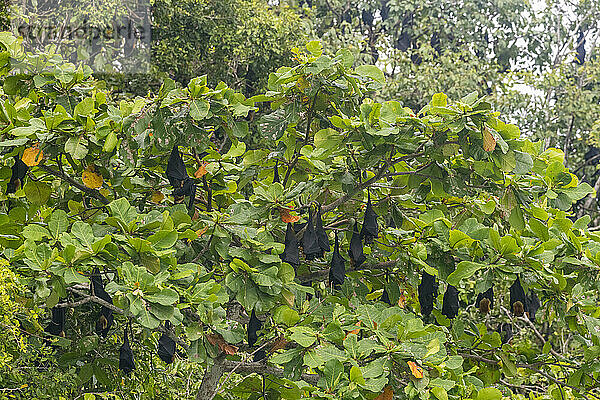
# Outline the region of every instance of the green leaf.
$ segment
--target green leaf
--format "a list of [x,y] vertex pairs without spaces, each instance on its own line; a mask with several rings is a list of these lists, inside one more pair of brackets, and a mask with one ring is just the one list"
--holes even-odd
[[379,83],[384,84],[385,82],[385,77],[382,71],[377,67],[373,65],[361,65],[355,68],[356,73],[360,76],[370,78]]
[[326,386],[330,391],[335,389],[339,384],[342,379],[344,373],[344,369],[343,365],[339,360],[335,359],[331,359],[326,362],[324,369],[324,374],[325,378]]
[[437,399],[442,400],[448,400],[448,396],[447,392],[444,388],[440,387],[433,387],[431,390],[431,391]]
[[179,294],[174,289],[166,288],[155,294],[144,296],[149,301],[163,305],[167,306],[173,304],[179,300]]
[[432,99],[430,103],[431,107],[446,107],[447,105],[447,95],[443,93],[437,93],[432,96]]
[[502,398],[502,394],[500,390],[496,388],[482,388],[478,393],[476,400],[501,400]]
[[461,261],[456,267],[455,271],[450,274],[447,279],[447,283],[454,286],[458,286],[458,285],[461,280],[469,278],[475,274],[479,270],[486,267],[488,265],[469,261]]
[[87,147],[88,143],[86,139],[82,136],[77,137],[70,137],[65,143],[64,148],[65,152],[71,155],[75,159],[83,159],[87,155],[88,151]]
[[350,370],[349,376],[351,382],[354,382],[360,385],[361,385],[365,384],[365,380],[359,367],[355,365],[353,365]]
[[312,328],[303,326],[295,327],[290,328],[291,334],[289,338],[304,347],[309,347],[315,342],[316,338],[316,332]]
[[160,230],[155,234],[148,237],[148,241],[152,243],[155,248],[162,249],[167,249],[172,247],[176,242],[178,238],[178,233],[175,231]]
[[53,212],[51,217],[48,223],[48,227],[52,235],[56,240],[60,234],[66,231],[68,227],[67,213],[63,210],[58,209]]
[[459,230],[450,230],[449,243],[452,248],[468,247],[475,241],[463,232]]
[[28,180],[24,187],[24,191],[27,198],[32,204],[37,205],[41,205],[46,204],[50,197],[51,191],[50,186],[43,182],[39,181]]
[[197,99],[198,100],[194,100],[190,103],[190,107],[189,114],[193,119],[198,121],[204,119],[208,114],[210,106],[209,102],[205,100],[201,100]]
[[595,191],[588,183],[584,182],[575,187],[568,188],[563,190],[563,194],[564,193],[574,202],[579,200],[591,194],[595,193]]

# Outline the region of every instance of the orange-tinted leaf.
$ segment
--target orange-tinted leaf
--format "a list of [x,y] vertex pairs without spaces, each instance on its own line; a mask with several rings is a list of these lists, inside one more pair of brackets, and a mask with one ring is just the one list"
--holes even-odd
[[[360,330],[359,328],[352,330],[348,332],[347,333],[345,336],[346,337],[351,334],[355,334],[358,335]],[[358,321],[356,325],[359,326],[361,326],[361,321]]]
[[407,363],[412,373],[415,378],[423,378],[423,369],[413,361],[408,361]]
[[491,132],[487,129],[485,129],[483,133],[483,149],[487,152],[491,152],[495,149],[496,145],[496,141],[493,136]]
[[404,293],[402,292],[401,292],[398,299],[398,306],[403,309],[405,307],[406,303],[406,297]]
[[82,174],[82,179],[85,186],[91,189],[96,189],[102,186],[103,182],[103,177],[95,172],[95,169],[93,165],[90,165]]
[[381,394],[377,396],[374,400],[393,400],[393,398],[394,394],[392,389],[391,386],[386,386]]
[[198,235],[198,239],[199,238],[207,231],[208,227],[204,227],[204,228],[197,230],[196,233]]
[[292,223],[297,222],[300,218],[299,216],[295,215],[290,215],[290,210],[285,208],[278,208],[280,214],[281,220],[285,223]]
[[207,162],[205,162],[198,168],[194,175],[196,178],[200,178],[207,174],[208,172],[206,169]]
[[151,200],[152,202],[156,204],[158,204],[162,202],[165,197],[163,193],[159,191],[155,191],[152,193]]
[[233,355],[237,353],[238,347],[232,345],[226,342],[223,337],[219,334],[210,334],[206,336],[209,343],[218,347],[220,351],[228,355]]
[[43,151],[40,149],[36,147],[30,147],[26,149],[25,150],[22,157],[22,161],[29,167],[36,166],[42,161],[43,155]]

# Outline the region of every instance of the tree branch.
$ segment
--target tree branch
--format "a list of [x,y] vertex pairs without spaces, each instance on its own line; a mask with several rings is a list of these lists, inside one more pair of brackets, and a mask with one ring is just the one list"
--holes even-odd
[[[388,268],[393,267],[397,264],[398,260],[390,260],[383,262],[374,264],[366,265],[360,267],[347,270],[347,272],[363,270],[375,270],[384,269]],[[314,281],[315,280],[323,280],[327,276],[329,272],[329,268],[321,270],[309,274],[301,275],[297,277],[301,283]]]
[[[234,369],[238,372],[243,373],[247,373],[268,374],[280,377],[284,376],[284,370],[276,367],[275,367],[259,362],[252,362],[246,363],[234,361],[225,361],[225,370],[230,371]],[[302,373],[301,379],[310,384],[315,385],[321,377],[317,374]]]
[[64,172],[57,171],[45,165],[40,164],[38,166],[48,173],[61,179],[67,182],[78,189],[91,196],[95,198],[104,204],[108,204],[109,200],[106,198],[95,189],[89,188],[79,183],[69,176],[63,173]]

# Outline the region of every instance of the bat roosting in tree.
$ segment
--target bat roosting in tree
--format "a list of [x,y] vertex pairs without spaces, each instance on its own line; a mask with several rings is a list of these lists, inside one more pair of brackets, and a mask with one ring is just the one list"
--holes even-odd
[[436,281],[435,276],[431,275],[424,271],[423,270],[421,282],[418,287],[418,295],[419,301],[421,308],[421,313],[424,317],[432,313],[434,301],[438,294],[438,285]]
[[51,310],[51,322],[45,327],[44,331],[52,335],[56,336],[65,337],[64,327],[66,320],[66,308],[60,307],[53,307]]
[[124,342],[121,346],[119,352],[119,369],[128,374],[135,369],[134,357],[129,341],[127,330],[125,327],[124,334]]
[[[158,349],[157,351],[160,359],[164,361],[165,363],[170,364],[174,361],[175,355],[175,341],[169,337],[169,335],[165,332],[160,336],[158,343]],[[170,327],[170,322],[166,320],[165,327],[168,330]]]
[[370,198],[370,192],[368,195],[368,200],[364,215],[364,220],[362,228],[360,232],[360,236],[363,241],[367,244],[372,243],[374,238],[378,237],[378,233],[377,214],[374,212]]
[[459,308],[459,298],[458,294],[459,294],[458,290],[452,285],[448,285],[443,297],[442,314],[451,319],[455,318],[458,314]]
[[188,211],[192,210],[194,206],[196,187],[192,180],[187,173],[186,169],[177,146],[174,146],[168,161],[166,172],[167,178],[174,189],[173,193],[174,197],[189,196],[190,198],[188,205]]
[[280,182],[280,178],[278,170],[278,161],[276,161],[274,168],[274,172],[273,183],[278,183]]
[[535,322],[535,317],[536,313],[541,306],[540,301],[536,293],[531,290],[529,294],[526,298],[526,302],[525,306],[528,318],[532,321]]
[[358,224],[356,221],[353,227],[353,231],[350,242],[348,253],[352,266],[359,267],[367,260],[363,253],[363,247],[360,234],[358,228]]
[[[102,306],[96,321],[96,325],[95,329],[97,334],[106,337],[114,321],[113,311],[105,306]],[[113,305],[112,299],[105,290],[99,268],[95,267],[91,277],[91,290],[93,295]]]
[[[255,345],[258,339],[258,331],[262,329],[262,323],[256,316],[254,308],[251,313],[250,319],[247,326],[248,342],[251,347]],[[257,362],[261,360],[266,357],[266,353],[264,349],[260,349],[254,354],[253,361]]]
[[510,341],[513,336],[513,325],[509,323],[503,323],[498,326],[497,331],[500,335],[502,344],[508,343]]
[[11,169],[12,171],[10,180],[7,186],[7,194],[14,193],[16,192],[18,188],[22,185],[27,172],[28,172],[29,167],[22,161],[20,157],[15,156],[15,162]]
[[519,276],[510,287],[510,303],[513,314],[519,317],[523,316],[527,303],[527,299],[523,288],[520,282]]
[[303,236],[302,240],[303,246],[303,251],[307,260],[312,260],[323,256],[323,252],[320,246],[313,222],[313,216],[312,211],[309,207],[309,216]]
[[287,225],[284,243],[284,252],[280,256],[281,260],[290,264],[295,268],[300,264],[299,256],[299,248],[297,239],[295,235],[293,227],[291,223],[288,223]]
[[485,314],[489,313],[493,306],[494,299],[493,298],[494,294],[493,293],[493,287],[491,287],[486,291],[479,294],[476,300],[476,305],[478,309],[479,309],[481,313]]
[[331,261],[329,273],[329,285],[333,284],[333,288],[337,289],[343,284],[345,277],[345,259],[340,255],[339,248],[339,239],[336,233],[334,249]]

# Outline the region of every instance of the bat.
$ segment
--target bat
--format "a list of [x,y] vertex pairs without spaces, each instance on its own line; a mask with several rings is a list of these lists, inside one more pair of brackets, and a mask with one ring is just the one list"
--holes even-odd
[[515,315],[519,317],[523,315],[526,310],[525,307],[527,305],[527,301],[525,293],[520,281],[519,277],[518,276],[510,288],[510,305],[512,310]]
[[247,326],[248,342],[249,346],[254,346],[258,339],[258,335],[257,332],[262,329],[262,323],[256,316],[254,309],[253,308],[250,319]]
[[535,315],[538,310],[541,306],[540,300],[539,299],[535,292],[531,291],[530,290],[530,294],[526,297],[526,301],[527,315],[529,319],[533,322],[535,322]]
[[280,178],[278,170],[278,161],[276,161],[274,168],[274,175],[272,183],[278,183],[280,182]]
[[353,227],[353,232],[351,238],[349,247],[348,254],[350,258],[351,264],[357,268],[361,266],[366,260],[366,258],[363,253],[363,247],[360,234],[358,228],[358,224],[356,221]]
[[[102,306],[96,322],[96,326],[95,329],[97,334],[106,337],[114,321],[113,311],[105,306]],[[93,271],[91,278],[91,294],[113,305],[112,299],[105,290],[98,266]]]
[[329,275],[329,284],[333,285],[334,289],[338,289],[343,284],[345,277],[345,259],[340,255],[339,248],[339,242],[337,234],[335,236],[335,244],[330,266]]
[[502,344],[508,343],[512,338],[513,336],[513,328],[512,324],[508,323],[502,323],[498,326],[497,331],[500,335]]
[[174,146],[173,148],[167,164],[166,173],[168,179],[171,185],[174,189],[173,193],[174,197],[191,196],[188,204],[188,211],[193,210],[196,191],[196,186],[187,173],[186,168],[179,151],[178,146]]
[[44,331],[52,335],[56,336],[65,337],[64,327],[66,320],[66,308],[60,307],[53,307],[51,310],[51,322],[45,327]]
[[479,309],[481,313],[486,314],[490,312],[491,308],[493,308],[493,298],[494,294],[493,291],[493,287],[490,287],[486,292],[479,293],[476,301],[476,305]]
[[323,227],[321,212],[320,205],[317,212],[315,227],[315,231],[317,236],[318,243],[323,256],[324,252],[329,252],[330,250],[329,238]]
[[287,225],[284,243],[285,246],[284,251],[280,256],[281,260],[288,263],[294,267],[294,270],[298,266],[300,262],[299,255],[299,250],[297,238],[296,238],[292,224],[288,223]]
[[10,180],[7,186],[7,190],[6,194],[15,193],[19,187],[23,184],[24,179],[29,168],[21,159],[21,158],[15,155],[15,162],[11,169],[12,171]]
[[[164,361],[166,364],[170,364],[174,361],[175,357],[175,341],[169,337],[169,335],[165,332],[160,336],[158,343],[158,347],[157,351],[160,359]],[[165,324],[165,328],[169,330],[170,324],[168,321]]]
[[119,369],[128,374],[135,369],[134,357],[129,341],[127,331],[125,328],[124,333],[124,342],[121,346],[119,352]]
[[309,216],[302,240],[303,244],[303,251],[307,260],[312,260],[323,256],[323,252],[320,246],[313,222],[313,216],[312,211],[313,210],[309,209]]
[[435,276],[431,275],[424,271],[423,271],[422,275],[421,282],[418,287],[418,295],[419,301],[421,308],[421,314],[426,317],[432,313],[434,301],[438,294],[438,285],[436,281]]
[[442,314],[451,319],[453,319],[458,315],[459,307],[459,293],[457,289],[452,285],[448,285],[443,297]]
[[364,220],[362,228],[360,232],[361,239],[367,244],[373,243],[374,238],[378,237],[377,214],[374,212],[370,198],[370,194],[369,192],[367,206],[364,215]]

